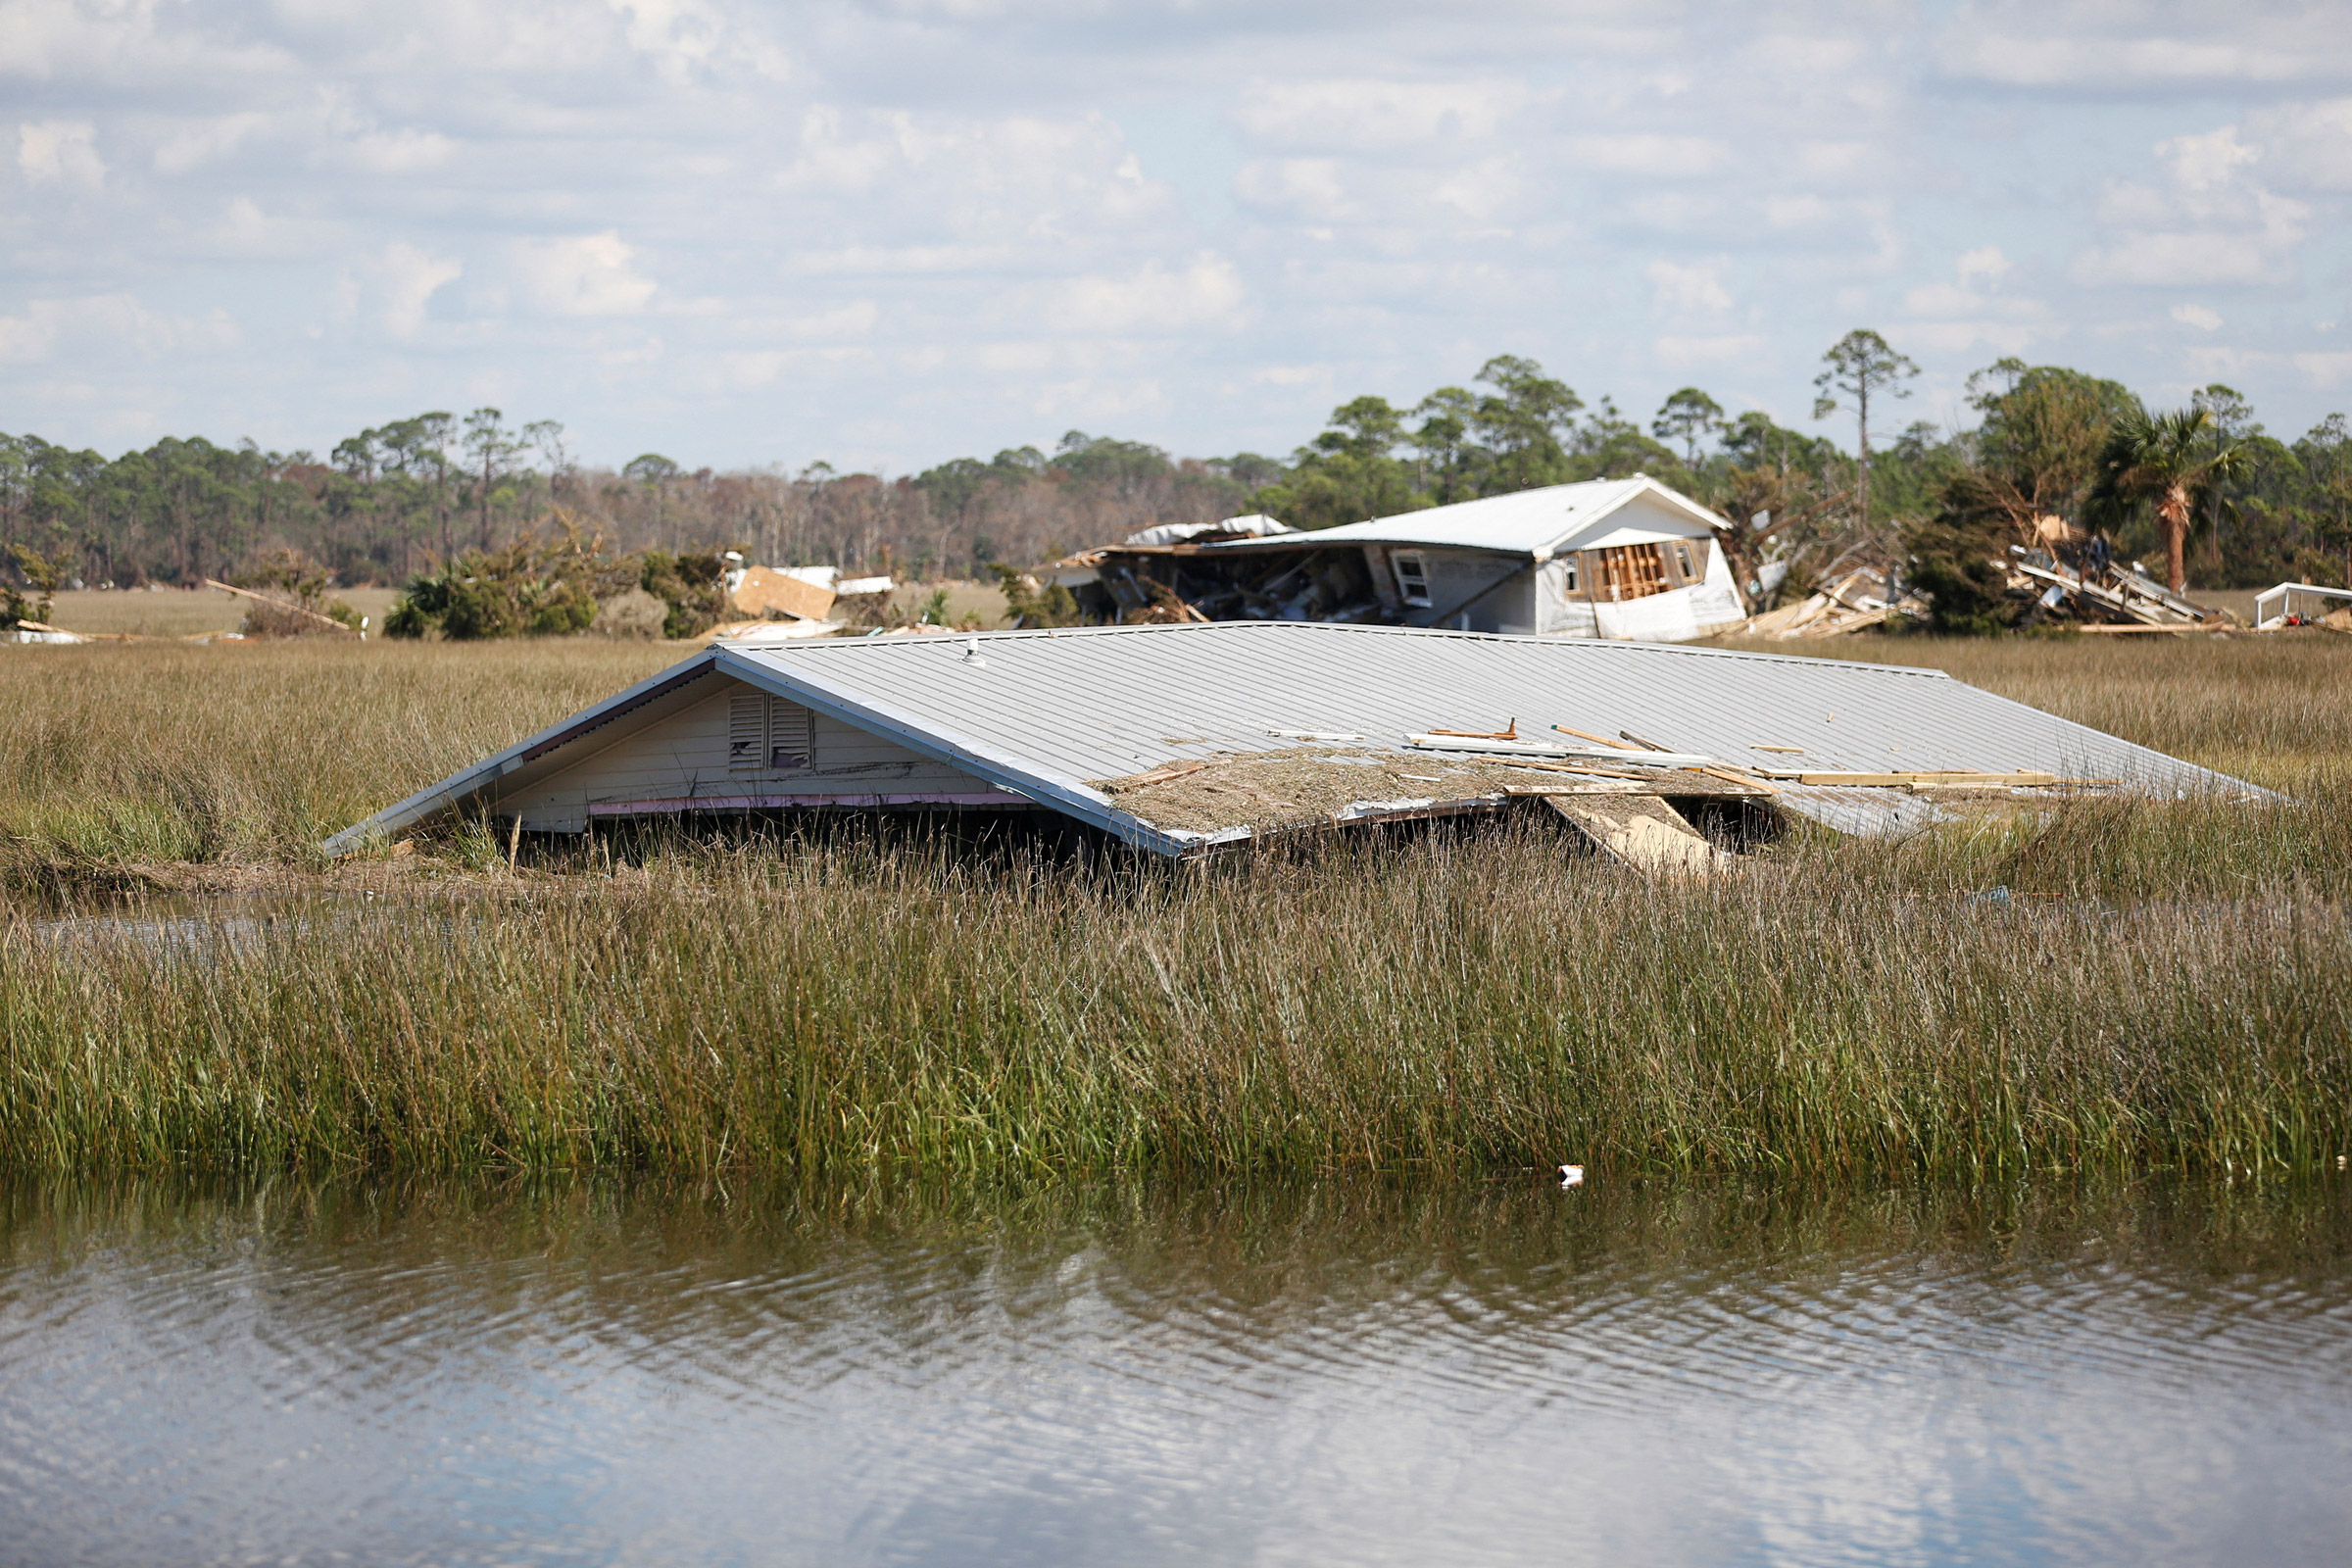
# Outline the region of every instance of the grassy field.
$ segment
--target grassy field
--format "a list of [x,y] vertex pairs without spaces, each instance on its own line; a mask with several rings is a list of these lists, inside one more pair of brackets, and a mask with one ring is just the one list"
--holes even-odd
[[[14,715],[0,780],[0,1160],[51,1168],[590,1168],[1039,1173],[1180,1168],[1484,1170],[1577,1160],[1607,1170],[1730,1170],[1837,1178],[2154,1167],[2309,1169],[2352,1152],[2352,932],[2341,902],[2352,851],[2350,640],[2320,637],[2183,643],[1848,641],[1832,652],[1920,662],[2300,796],[2283,808],[2092,802],[1886,846],[1799,833],[1714,884],[1657,887],[1612,871],[1521,825],[1466,840],[1358,841],[1187,871],[874,840],[623,841],[510,868],[478,833],[326,874],[305,858],[316,838],[676,658],[683,650],[589,640],[497,647],[283,645],[0,649],[0,708]],[[172,905],[61,922],[56,901],[238,868],[284,878],[277,896],[187,913]]]

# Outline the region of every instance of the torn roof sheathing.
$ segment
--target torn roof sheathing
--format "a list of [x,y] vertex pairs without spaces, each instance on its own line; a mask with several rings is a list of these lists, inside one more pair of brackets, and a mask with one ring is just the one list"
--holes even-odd
[[[1729,523],[1694,501],[1643,474],[1623,479],[1584,481],[1504,494],[1329,528],[1263,539],[1231,540],[1200,547],[1203,555],[1365,545],[1462,549],[1516,556],[1540,563],[1568,550],[1679,537],[1704,537]],[[1604,530],[1600,525],[1638,501],[1655,517],[1678,521],[1686,531],[1639,525]]]
[[[1613,738],[1625,730],[1676,752],[1703,753],[1732,764],[1829,771],[2041,770],[2072,778],[2115,779],[2150,794],[2263,793],[2228,777],[1923,669],[1665,645],[1519,637],[1307,622],[1217,622],[713,648],[407,800],[326,842],[333,854],[490,791],[504,775],[553,760],[574,739],[612,725],[656,720],[709,676],[732,676],[956,767],[982,780],[1163,854],[1184,854],[1230,835],[1155,829],[1088,781],[1125,777],[1171,761],[1293,750],[1309,742],[1428,759],[1403,737],[1432,729],[1499,730],[1515,719],[1523,736],[1546,736],[1554,723]],[[1783,804],[1828,820],[1841,802],[1789,786]]]

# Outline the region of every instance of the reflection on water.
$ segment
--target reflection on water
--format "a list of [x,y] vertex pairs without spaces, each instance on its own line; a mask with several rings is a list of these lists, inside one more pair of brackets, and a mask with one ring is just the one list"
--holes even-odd
[[2352,1535],[2352,1210],[2341,1180],[2306,1188],[1803,1198],[1751,1191],[1110,1187],[1001,1200],[606,1187],[0,1188],[0,1562],[984,1563],[2336,1562]]

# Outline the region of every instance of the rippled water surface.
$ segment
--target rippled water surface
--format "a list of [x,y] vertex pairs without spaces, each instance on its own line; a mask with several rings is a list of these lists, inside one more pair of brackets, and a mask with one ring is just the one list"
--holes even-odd
[[0,1189],[0,1561],[11,1563],[2336,1563],[2352,1555],[2352,1203],[2340,1179],[2313,1186],[1847,1196],[1534,1185],[1090,1188],[1023,1199],[599,1187],[17,1187]]

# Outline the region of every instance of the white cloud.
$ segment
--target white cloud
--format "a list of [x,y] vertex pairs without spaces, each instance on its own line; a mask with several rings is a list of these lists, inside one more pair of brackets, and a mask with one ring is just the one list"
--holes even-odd
[[2352,352],[2335,351],[2320,352],[2307,351],[2291,355],[2291,363],[2308,377],[2313,384],[2323,388],[2332,388],[2352,378]]
[[1987,245],[1965,252],[1957,261],[1956,272],[1960,285],[1965,288],[1978,281],[1992,284],[1999,283],[2012,270],[2012,264],[1999,247]]
[[19,125],[18,167],[30,183],[54,184],[95,191],[103,187],[107,170],[94,145],[94,127],[91,122],[55,120]]
[[1348,196],[1339,163],[1331,159],[1254,160],[1243,165],[1235,180],[1235,195],[1245,203],[1313,222],[1347,221],[1364,215],[1364,207]]
[[1527,88],[1514,80],[1494,80],[1441,83],[1355,79],[1258,84],[1246,92],[1232,114],[1235,123],[1255,140],[1275,146],[1367,151],[1396,149],[1447,138],[1482,139],[1494,135],[1501,122],[1528,100]]
[[220,117],[184,127],[159,145],[153,157],[154,167],[162,173],[180,173],[231,155],[241,144],[270,126],[270,116],[249,112]]
[[1473,219],[1486,220],[1494,217],[1521,195],[1525,183],[1507,160],[1494,157],[1460,169],[1438,179],[1431,193],[1440,202],[1452,206]]
[[2269,172],[2276,183],[2290,189],[2332,192],[2352,191],[2352,98],[2338,98],[2323,102],[2281,105],[2260,110],[2248,117],[2247,127],[2263,149]]
[[1672,315],[1718,313],[1730,310],[1734,304],[1720,277],[1729,266],[1728,258],[1688,266],[1662,260],[1650,262],[1646,270],[1653,289],[1653,305],[1661,314]]
[[1723,161],[1728,151],[1726,144],[1711,137],[1656,134],[1618,134],[1571,137],[1564,148],[1572,163],[1589,169],[1657,177],[1691,177],[1709,172]]
[[2078,256],[2072,273],[2080,283],[2173,287],[2276,282],[2289,276],[2312,211],[2306,204],[2275,193],[2252,178],[2264,159],[2263,148],[2242,141],[2234,125],[2180,136],[2157,143],[2154,150],[2169,175],[2162,187],[2123,179],[2111,183],[2096,210],[2099,221],[2114,232],[2109,242]]
[[2207,308],[2191,303],[2176,304],[2170,311],[2171,319],[2206,332],[2216,331],[2224,324],[2224,318],[2217,313]]
[[380,174],[407,174],[430,170],[446,164],[458,149],[455,142],[436,132],[403,129],[392,133],[374,132],[358,137],[350,146],[351,159],[362,169]]
[[1709,336],[1663,336],[1654,341],[1653,350],[1659,362],[1669,368],[1684,368],[1747,361],[1760,356],[1768,347],[1768,340],[1760,334],[1726,334]]
[[784,330],[794,336],[804,338],[833,338],[864,336],[873,330],[879,316],[878,306],[871,300],[859,300],[830,310],[791,318],[783,323]]
[[1162,335],[1202,326],[1232,327],[1241,321],[1248,293],[1237,269],[1226,259],[1204,251],[1179,271],[1164,270],[1155,261],[1123,277],[1084,276],[1055,289],[1049,318],[1051,323],[1099,333]]
[[2352,28],[2342,8],[2320,5],[2216,7],[2190,3],[2118,3],[2114,0],[1995,0],[1964,6],[1936,43],[1942,69],[1955,75],[2012,86],[2081,85],[2100,89],[2177,90],[2188,84],[2268,84],[2341,77],[2352,73]]
[[41,364],[65,351],[76,359],[125,349],[140,357],[151,357],[179,349],[233,347],[241,337],[234,322],[224,312],[215,311],[199,318],[178,318],[152,311],[127,292],[61,299],[34,299],[20,316],[0,316],[0,364]]
[[659,286],[634,269],[635,250],[621,239],[616,228],[605,232],[521,242],[516,248],[516,264],[529,292],[541,307],[557,315],[591,317],[625,316],[644,312]]
[[897,138],[886,136],[859,141],[844,138],[842,114],[837,107],[822,105],[810,107],[803,117],[799,134],[800,153],[794,164],[774,177],[777,188],[787,190],[820,187],[849,191],[865,190],[902,160]]
[[406,242],[394,242],[366,268],[375,280],[381,302],[380,318],[384,330],[396,339],[412,339],[420,331],[432,294],[463,275],[463,265],[455,260],[435,257]]

